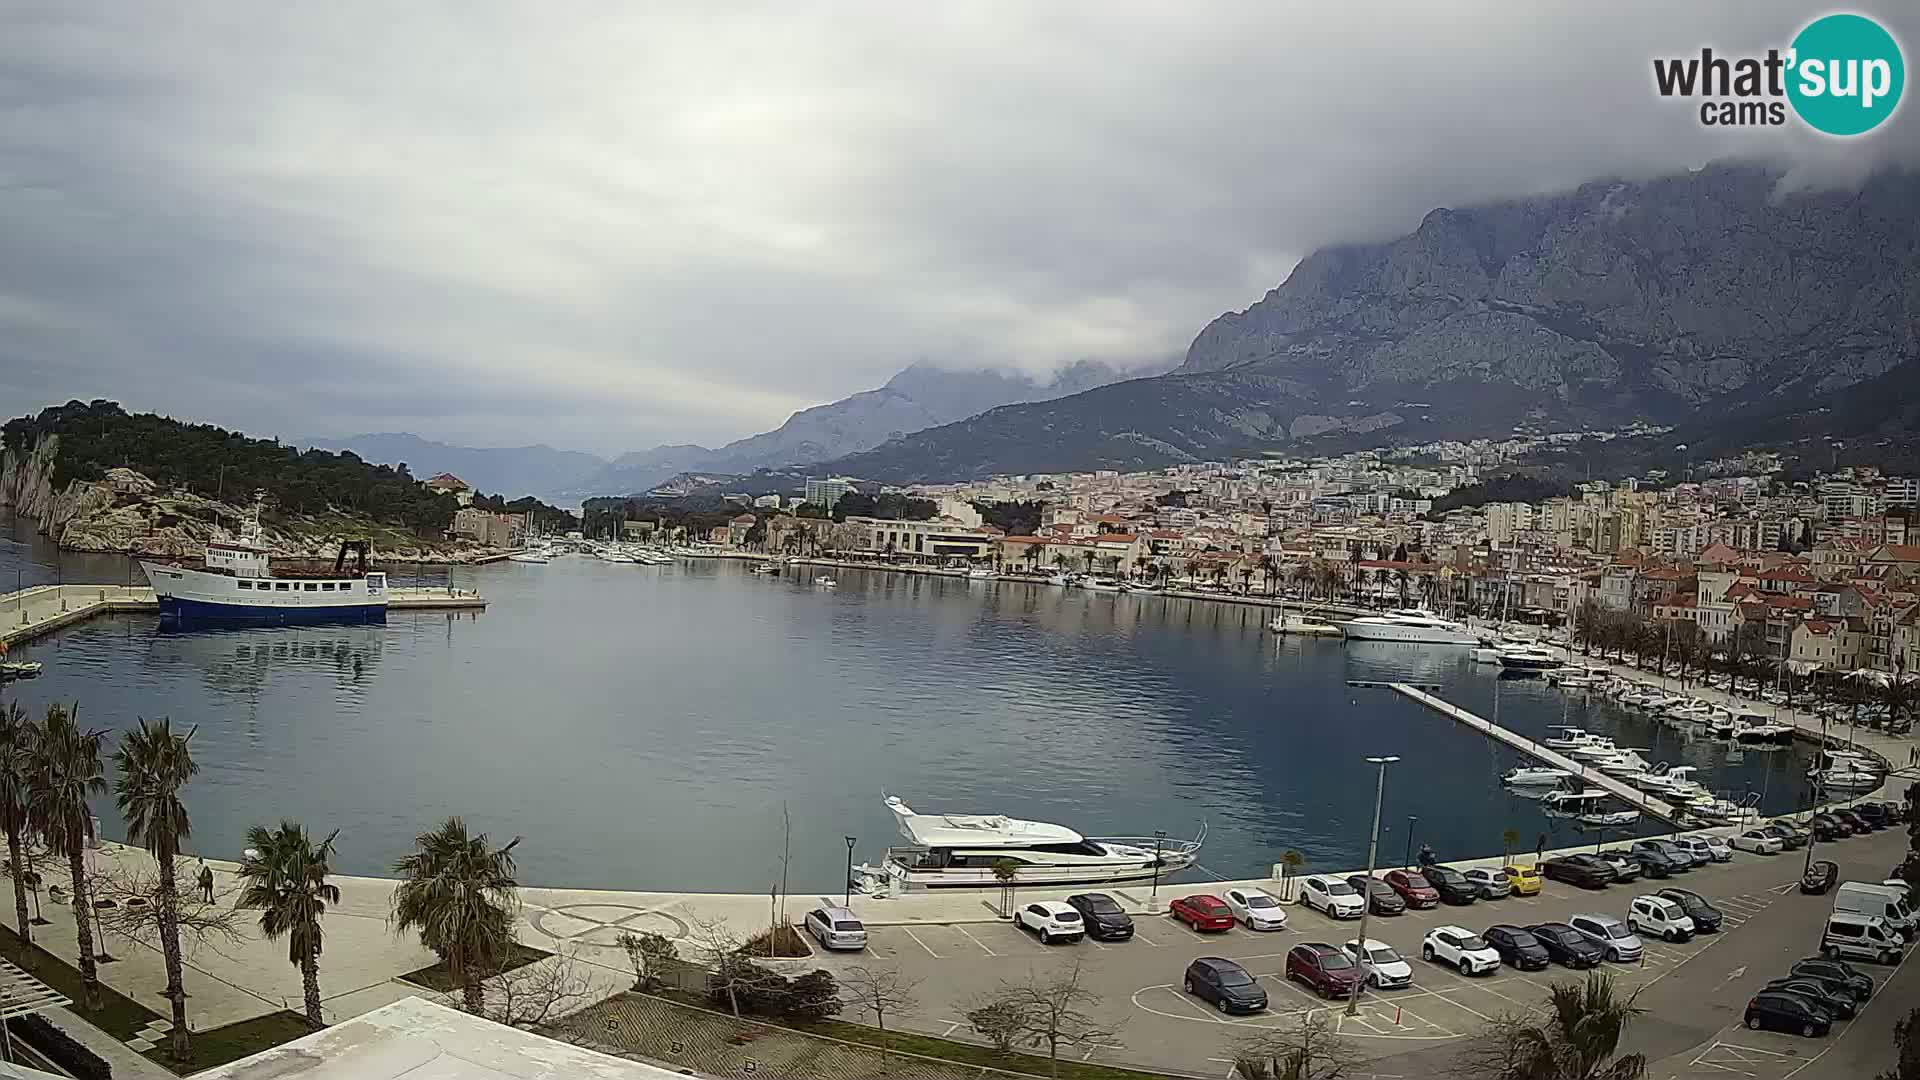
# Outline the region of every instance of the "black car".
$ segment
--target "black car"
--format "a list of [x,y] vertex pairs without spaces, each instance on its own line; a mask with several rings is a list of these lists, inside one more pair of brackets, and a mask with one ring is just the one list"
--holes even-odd
[[1829,813],[1821,812],[1813,815],[1808,821],[1808,826],[1816,840],[1824,842],[1839,839],[1846,835],[1850,835],[1850,828]]
[[1385,916],[1400,915],[1406,911],[1406,902],[1389,884],[1380,878],[1364,874],[1355,874],[1346,879],[1349,885],[1366,898],[1372,914]]
[[1134,926],[1130,917],[1109,895],[1102,893],[1083,893],[1070,896],[1064,901],[1080,913],[1088,936],[1096,940],[1127,940],[1133,936]]
[[1444,903],[1457,906],[1471,905],[1480,898],[1480,888],[1458,871],[1446,866],[1435,865],[1426,868],[1423,872],[1430,886],[1434,888]]
[[1810,976],[1839,986],[1849,991],[1857,1001],[1865,1001],[1872,996],[1874,984],[1871,978],[1844,961],[1827,959],[1822,957],[1810,957],[1796,962],[1789,968],[1789,976]]
[[1862,818],[1870,825],[1876,828],[1884,828],[1897,822],[1897,815],[1891,814],[1884,804],[1876,802],[1862,802],[1852,807],[1853,812]]
[[1242,966],[1229,959],[1214,957],[1200,957],[1193,961],[1186,970],[1184,984],[1187,993],[1215,1005],[1223,1013],[1252,1013],[1267,1009],[1268,999],[1266,992]]
[[1798,993],[1837,1018],[1852,1018],[1857,1010],[1857,1003],[1851,995],[1838,988],[1811,978],[1796,978],[1789,976],[1771,981],[1764,985],[1764,990]]
[[1849,826],[1856,835],[1873,832],[1875,827],[1861,815],[1850,809],[1839,809],[1830,812],[1839,820]]
[[1635,846],[1657,850],[1667,857],[1674,872],[1688,872],[1696,866],[1694,855],[1671,840],[1661,839],[1650,839],[1637,842]]
[[1744,1022],[1749,1029],[1795,1032],[1808,1037],[1824,1036],[1831,1029],[1832,1015],[1800,995],[1776,991],[1763,990],[1750,1000],[1745,1011]]
[[[1657,846],[1642,841],[1634,844],[1625,852],[1626,856],[1639,865],[1643,874],[1650,878],[1667,878],[1679,868],[1669,854]],[[1687,865],[1691,865],[1690,858]]]
[[1603,888],[1614,880],[1616,875],[1612,867],[1596,857],[1588,854],[1575,854],[1544,859],[1540,864],[1541,873],[1549,880],[1560,881],[1586,888]]
[[1820,895],[1830,891],[1838,880],[1838,867],[1833,861],[1817,860],[1810,864],[1804,873],[1800,883],[1800,891],[1804,894]]
[[1763,827],[1759,830],[1767,835],[1779,838],[1786,850],[1796,850],[1806,845],[1807,834],[1780,822],[1776,822]]
[[1550,959],[1570,968],[1579,969],[1597,967],[1604,959],[1604,950],[1596,943],[1564,923],[1544,923],[1526,929],[1546,951]]
[[1488,927],[1482,934],[1488,945],[1498,952],[1503,963],[1518,970],[1541,970],[1549,966],[1550,956],[1546,947],[1530,932],[1520,927],[1502,924]]
[[1724,917],[1722,912],[1696,893],[1686,889],[1669,887],[1659,890],[1657,896],[1676,902],[1693,921],[1697,932],[1704,933],[1716,932],[1721,928]]

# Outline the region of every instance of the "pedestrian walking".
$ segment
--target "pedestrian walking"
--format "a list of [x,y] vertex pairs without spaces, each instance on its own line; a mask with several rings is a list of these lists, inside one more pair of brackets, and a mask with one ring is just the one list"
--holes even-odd
[[198,885],[205,902],[212,903],[214,898],[214,887],[215,881],[213,872],[201,858],[198,879]]

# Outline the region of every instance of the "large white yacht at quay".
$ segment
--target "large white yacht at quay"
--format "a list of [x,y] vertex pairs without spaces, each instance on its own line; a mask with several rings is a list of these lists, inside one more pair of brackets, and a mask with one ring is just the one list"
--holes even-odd
[[1004,860],[1016,866],[1015,886],[1059,886],[1105,884],[1162,878],[1195,862],[1206,832],[1192,840],[1143,838],[1093,838],[1060,825],[994,815],[917,813],[896,795],[884,799],[909,846],[890,847],[880,865],[861,864],[852,868],[850,884],[863,891],[901,892],[940,888],[991,888],[1002,884],[993,867]]
[[1444,618],[1427,609],[1405,608],[1391,611],[1382,615],[1363,616],[1337,624],[1348,639],[1389,642],[1472,646],[1480,643],[1480,637],[1465,624]]

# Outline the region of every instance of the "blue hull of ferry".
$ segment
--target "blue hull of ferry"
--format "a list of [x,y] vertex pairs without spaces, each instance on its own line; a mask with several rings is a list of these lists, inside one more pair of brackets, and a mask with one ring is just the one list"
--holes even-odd
[[184,623],[203,623],[275,625],[350,623],[384,623],[387,611],[385,604],[359,605],[280,607],[272,606],[230,605],[162,596],[159,600],[161,618]]

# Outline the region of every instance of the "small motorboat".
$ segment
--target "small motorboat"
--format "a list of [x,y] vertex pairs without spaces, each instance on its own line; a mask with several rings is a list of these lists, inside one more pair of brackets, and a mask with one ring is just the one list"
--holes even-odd
[[1537,766],[1521,766],[1509,770],[1501,776],[1503,783],[1513,786],[1554,786],[1572,777],[1572,773],[1561,769]]
[[1794,729],[1786,725],[1763,721],[1759,723],[1751,723],[1736,727],[1733,732],[1733,737],[1736,742],[1748,746],[1775,747],[1790,745],[1794,740]]
[[1302,614],[1282,614],[1274,617],[1268,624],[1268,629],[1274,633],[1307,636],[1336,637],[1343,636],[1343,631],[1335,624],[1314,620]]
[[971,580],[982,580],[995,578],[996,574],[991,568],[976,567],[967,570],[966,577]]
[[837,586],[838,582],[832,576],[821,575],[814,578],[814,585],[826,588],[833,588]]
[[1542,745],[1550,749],[1565,751],[1592,744],[1601,737],[1590,734],[1579,727],[1557,726],[1548,729],[1556,734],[1542,740]]
[[1092,578],[1081,581],[1082,587],[1090,591],[1116,593],[1122,591],[1121,584],[1118,580],[1106,578]]
[[777,573],[777,568],[771,564],[763,563],[752,568],[751,573],[758,575],[769,575]]
[[1543,647],[1530,645],[1501,650],[1498,655],[1498,661],[1504,669],[1524,671],[1543,671],[1563,666],[1562,659]]
[[1588,742],[1565,751],[1567,756],[1584,763],[1595,764],[1616,758],[1619,752],[1609,737],[1592,737]]
[[550,558],[547,552],[543,550],[531,550],[513,553],[509,557],[509,561],[518,563],[537,564],[546,564],[550,562]]
[[34,661],[9,661],[0,663],[0,681],[6,681],[36,677],[43,671],[44,666],[42,662]]

